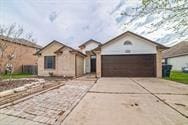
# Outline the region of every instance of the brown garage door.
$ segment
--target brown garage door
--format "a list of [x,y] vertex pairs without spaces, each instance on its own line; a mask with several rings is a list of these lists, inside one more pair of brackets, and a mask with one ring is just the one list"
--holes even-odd
[[105,77],[155,77],[156,75],[156,62],[155,64],[156,59],[156,55],[154,54],[146,54],[142,55],[103,55],[102,58],[102,76]]

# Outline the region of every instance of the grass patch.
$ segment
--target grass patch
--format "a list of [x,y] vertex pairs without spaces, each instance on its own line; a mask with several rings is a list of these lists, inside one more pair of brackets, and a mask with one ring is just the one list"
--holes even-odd
[[[32,74],[20,73],[14,73],[13,75],[12,73],[12,78],[15,79],[24,78],[28,78],[34,76]],[[9,79],[9,74],[5,74],[7,75],[3,74],[1,75],[2,79]]]
[[169,78],[165,78],[165,79],[174,81],[186,84],[188,84],[188,73],[185,73],[177,71],[171,71],[170,77]]

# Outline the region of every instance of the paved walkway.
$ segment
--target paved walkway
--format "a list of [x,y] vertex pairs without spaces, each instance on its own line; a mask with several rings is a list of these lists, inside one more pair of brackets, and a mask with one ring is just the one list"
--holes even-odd
[[83,77],[83,78],[76,79],[71,81],[69,81],[64,85],[59,87],[59,88],[51,90],[42,94],[38,95],[24,101],[22,101],[17,104],[6,107],[2,109],[0,109],[0,125],[52,125],[60,123],[66,116],[71,110],[91,87],[94,83],[96,79],[92,78]]
[[183,84],[156,78],[100,78],[97,82],[84,97],[80,102],[62,123],[62,125],[188,125],[188,85]]

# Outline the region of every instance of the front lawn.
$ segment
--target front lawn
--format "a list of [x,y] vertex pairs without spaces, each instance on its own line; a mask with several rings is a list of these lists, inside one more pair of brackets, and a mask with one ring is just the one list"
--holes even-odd
[[[12,74],[12,79],[26,78],[32,77],[33,75],[32,74],[20,73],[16,73]],[[1,75],[2,79],[9,79],[9,75],[7,74],[8,75],[3,74]]]
[[188,73],[185,73],[177,71],[171,71],[170,78],[164,78],[166,79],[178,82],[186,84],[188,84]]

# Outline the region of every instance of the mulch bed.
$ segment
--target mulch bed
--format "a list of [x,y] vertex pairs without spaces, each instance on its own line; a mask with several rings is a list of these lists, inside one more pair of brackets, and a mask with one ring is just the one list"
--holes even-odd
[[11,80],[13,81],[8,82],[10,81],[0,81],[0,92],[11,89],[16,88],[22,86],[26,84],[29,84],[36,81],[37,80]]

